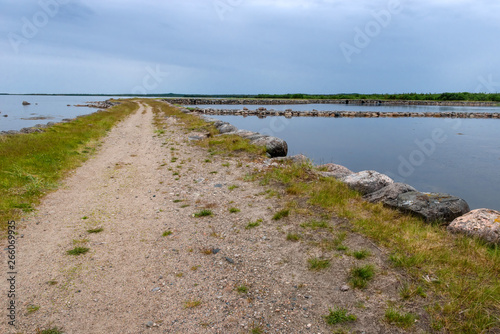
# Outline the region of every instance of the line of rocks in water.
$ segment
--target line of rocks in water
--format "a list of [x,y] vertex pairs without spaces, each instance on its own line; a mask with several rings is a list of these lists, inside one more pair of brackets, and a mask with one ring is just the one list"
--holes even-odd
[[343,104],[362,105],[385,106],[406,106],[410,105],[433,106],[464,106],[469,107],[482,106],[488,107],[500,105],[496,102],[476,101],[415,101],[393,100],[382,100],[360,99],[355,100],[349,99],[233,99],[226,99],[222,98],[218,99],[214,98],[169,98],[162,100],[172,104],[187,105],[272,105],[299,104]]
[[268,110],[262,107],[254,110],[250,110],[246,108],[242,109],[227,109],[205,108],[197,108],[193,110],[199,114],[210,115],[236,115],[245,117],[250,116],[256,116],[260,118],[264,118],[270,116],[283,116],[287,118],[298,117],[323,117],[346,118],[430,118],[460,118],[483,119],[500,119],[500,112],[454,112],[450,111],[442,112],[386,112],[364,111],[320,111],[316,110],[308,111],[294,111],[290,109],[282,111],[272,109]]
[[0,131],[0,135],[11,135],[22,134],[37,133],[44,132],[46,128],[50,127],[57,124],[71,121],[73,119],[64,119],[60,122],[49,122],[46,124],[37,124],[31,127],[28,127],[17,130]]
[[[459,233],[479,238],[489,243],[500,244],[500,212],[489,209],[479,209],[471,211],[467,202],[459,197],[443,193],[431,193],[421,192],[407,184],[395,182],[388,176],[372,170],[355,173],[341,165],[331,163],[317,166],[318,175],[324,177],[333,177],[347,184],[350,188],[363,194],[365,200],[372,203],[381,203],[391,208],[420,217],[428,223],[438,223],[447,225],[447,230],[452,233]],[[202,119],[208,122],[213,122],[217,129],[223,134],[235,134],[250,139],[255,145],[264,145],[272,159],[268,160],[267,165],[276,165],[285,160],[289,160],[295,163],[311,163],[310,159],[303,155],[287,157],[288,146],[284,140],[245,130],[239,130],[229,123],[201,115]],[[197,114],[185,108],[181,108],[183,113]]]

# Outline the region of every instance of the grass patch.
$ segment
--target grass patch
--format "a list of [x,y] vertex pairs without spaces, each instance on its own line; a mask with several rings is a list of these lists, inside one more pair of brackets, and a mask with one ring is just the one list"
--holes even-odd
[[311,258],[309,259],[308,260],[309,270],[319,271],[325,269],[327,269],[331,264],[329,259],[315,258]]
[[37,334],[61,334],[65,333],[61,329],[57,327],[53,327],[53,328],[41,330],[39,328],[36,333]]
[[227,188],[231,191],[236,189],[240,187],[236,185],[232,185]]
[[233,207],[232,206],[229,210],[230,213],[239,213],[241,210],[237,208]]
[[323,316],[328,325],[335,325],[340,323],[351,322],[357,320],[357,316],[350,314],[348,314],[348,310],[343,308],[339,308],[335,307],[332,311],[331,307],[329,310],[329,314],[324,316]]
[[96,234],[101,232],[104,231],[104,228],[100,227],[101,228],[89,229],[86,231],[90,234]]
[[175,199],[177,200],[173,200],[173,203],[179,203],[184,201],[180,199]]
[[241,285],[237,287],[236,290],[239,293],[245,294],[248,293],[249,289],[245,285]]
[[74,255],[76,256],[87,253],[90,249],[86,247],[75,247],[74,249],[70,250],[67,251],[67,254],[70,255]]
[[36,305],[29,305],[27,308],[27,313],[30,314],[35,312],[39,310],[40,308],[40,306]]
[[410,327],[414,325],[415,321],[417,320],[417,316],[413,314],[409,313],[402,313],[395,309],[391,307],[391,308],[387,309],[385,313],[385,319],[389,324],[397,326],[405,329]]
[[263,221],[262,219],[259,219],[254,222],[249,222],[245,228],[246,229],[250,229],[260,226]]
[[164,237],[172,235],[173,233],[173,232],[169,230],[164,232],[163,232],[162,236]]
[[201,305],[201,301],[199,300],[189,300],[184,302],[184,308],[188,309],[197,307]]
[[212,210],[204,209],[200,211],[193,214],[193,216],[197,218],[201,217],[212,216],[213,214]]
[[312,221],[305,223],[300,224],[300,225],[302,228],[315,230],[320,229],[326,229],[330,227],[329,223],[324,221],[322,221],[312,220]]
[[288,233],[286,238],[287,240],[296,242],[300,240],[301,238],[301,236],[299,234],[295,233]]
[[290,210],[288,209],[284,209],[275,213],[272,218],[274,220],[279,220],[283,218],[288,217],[290,213]]
[[29,212],[37,205],[44,194],[57,188],[59,181],[71,170],[77,167],[91,156],[82,152],[86,147],[95,148],[99,142],[114,125],[137,109],[137,104],[133,102],[123,102],[121,105],[78,118],[69,122],[57,124],[40,133],[8,135],[0,135],[0,194],[0,229],[5,231],[8,220],[17,220],[25,212]]
[[367,265],[363,266],[357,266],[351,269],[351,277],[350,281],[353,287],[356,288],[362,288],[360,289],[366,288],[367,285],[370,280],[372,280],[375,274],[375,269],[373,265]]
[[357,250],[359,251],[354,251],[353,254],[354,257],[359,260],[363,259],[371,255],[371,253],[367,250]]

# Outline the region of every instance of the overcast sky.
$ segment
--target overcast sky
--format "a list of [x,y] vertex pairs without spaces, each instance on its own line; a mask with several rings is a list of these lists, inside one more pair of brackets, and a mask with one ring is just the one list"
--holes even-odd
[[500,92],[500,0],[211,0],[58,0],[22,1],[0,0],[0,93],[193,93],[204,94],[227,93],[382,93],[463,91]]

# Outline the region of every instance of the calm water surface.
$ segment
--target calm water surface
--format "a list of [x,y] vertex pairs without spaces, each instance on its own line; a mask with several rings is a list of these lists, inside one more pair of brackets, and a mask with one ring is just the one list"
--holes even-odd
[[[112,97],[94,96],[40,96],[0,95],[0,131],[13,130],[19,130],[25,127],[30,127],[39,124],[45,124],[49,122],[58,122],[65,118],[73,118],[82,115],[87,115],[98,110],[94,108],[80,107],[75,107],[72,105],[80,104],[84,104],[88,101],[104,101]],[[38,120],[26,120],[33,117],[48,117],[48,119]],[[31,105],[25,106],[21,105],[23,101],[31,102]],[[2,117],[7,114],[9,117]]]
[[412,118],[332,118],[300,117],[289,119],[282,117],[268,117],[262,120],[255,116],[211,116],[228,122],[240,128],[276,136],[285,139],[289,146],[289,155],[302,153],[308,156],[317,164],[334,162],[345,166],[356,172],[363,170],[375,170],[388,175],[397,181],[408,183],[421,191],[432,192],[445,192],[465,199],[472,208],[487,208],[500,210],[500,120],[456,119]]

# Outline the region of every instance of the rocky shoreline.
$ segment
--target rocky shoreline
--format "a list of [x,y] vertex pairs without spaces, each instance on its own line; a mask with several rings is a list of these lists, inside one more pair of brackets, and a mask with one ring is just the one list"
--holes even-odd
[[302,104],[340,104],[361,105],[384,106],[418,106],[456,106],[475,107],[479,106],[484,107],[490,107],[499,106],[499,103],[495,102],[454,101],[414,101],[392,100],[369,100],[365,99],[353,100],[341,99],[343,100],[333,99],[254,99],[236,99],[192,98],[169,98],[162,100],[173,104],[188,105],[267,105]]
[[253,110],[247,108],[241,109],[227,109],[205,108],[197,108],[193,111],[205,115],[234,115],[246,117],[249,116],[255,116],[262,118],[273,116],[283,116],[287,118],[298,117],[323,117],[346,118],[460,118],[483,119],[500,119],[500,112],[480,112],[476,113],[464,112],[392,112],[348,111],[320,111],[316,110],[308,111],[295,111],[288,109],[284,111],[280,111],[272,109],[269,110],[261,106],[260,108]]
[[[468,203],[464,200],[453,195],[442,193],[431,193],[421,192],[409,185],[396,182],[386,175],[370,170],[354,173],[344,166],[330,163],[316,166],[318,177],[333,177],[348,185],[352,189],[362,193],[366,202],[379,203],[400,211],[421,217],[427,223],[437,223],[447,226],[447,230],[452,233],[459,233],[478,238],[492,244],[500,244],[500,212],[488,209],[470,210]],[[295,163],[304,164],[311,164],[310,159],[303,155],[287,157],[288,147],[286,142],[280,138],[272,137],[245,130],[240,130],[229,123],[201,115],[202,119],[213,124],[223,134],[233,134],[249,139],[253,144],[265,146],[268,154],[271,158],[267,164],[276,166],[285,160],[290,160]],[[183,108],[179,108],[183,113],[199,114],[199,112]]]

